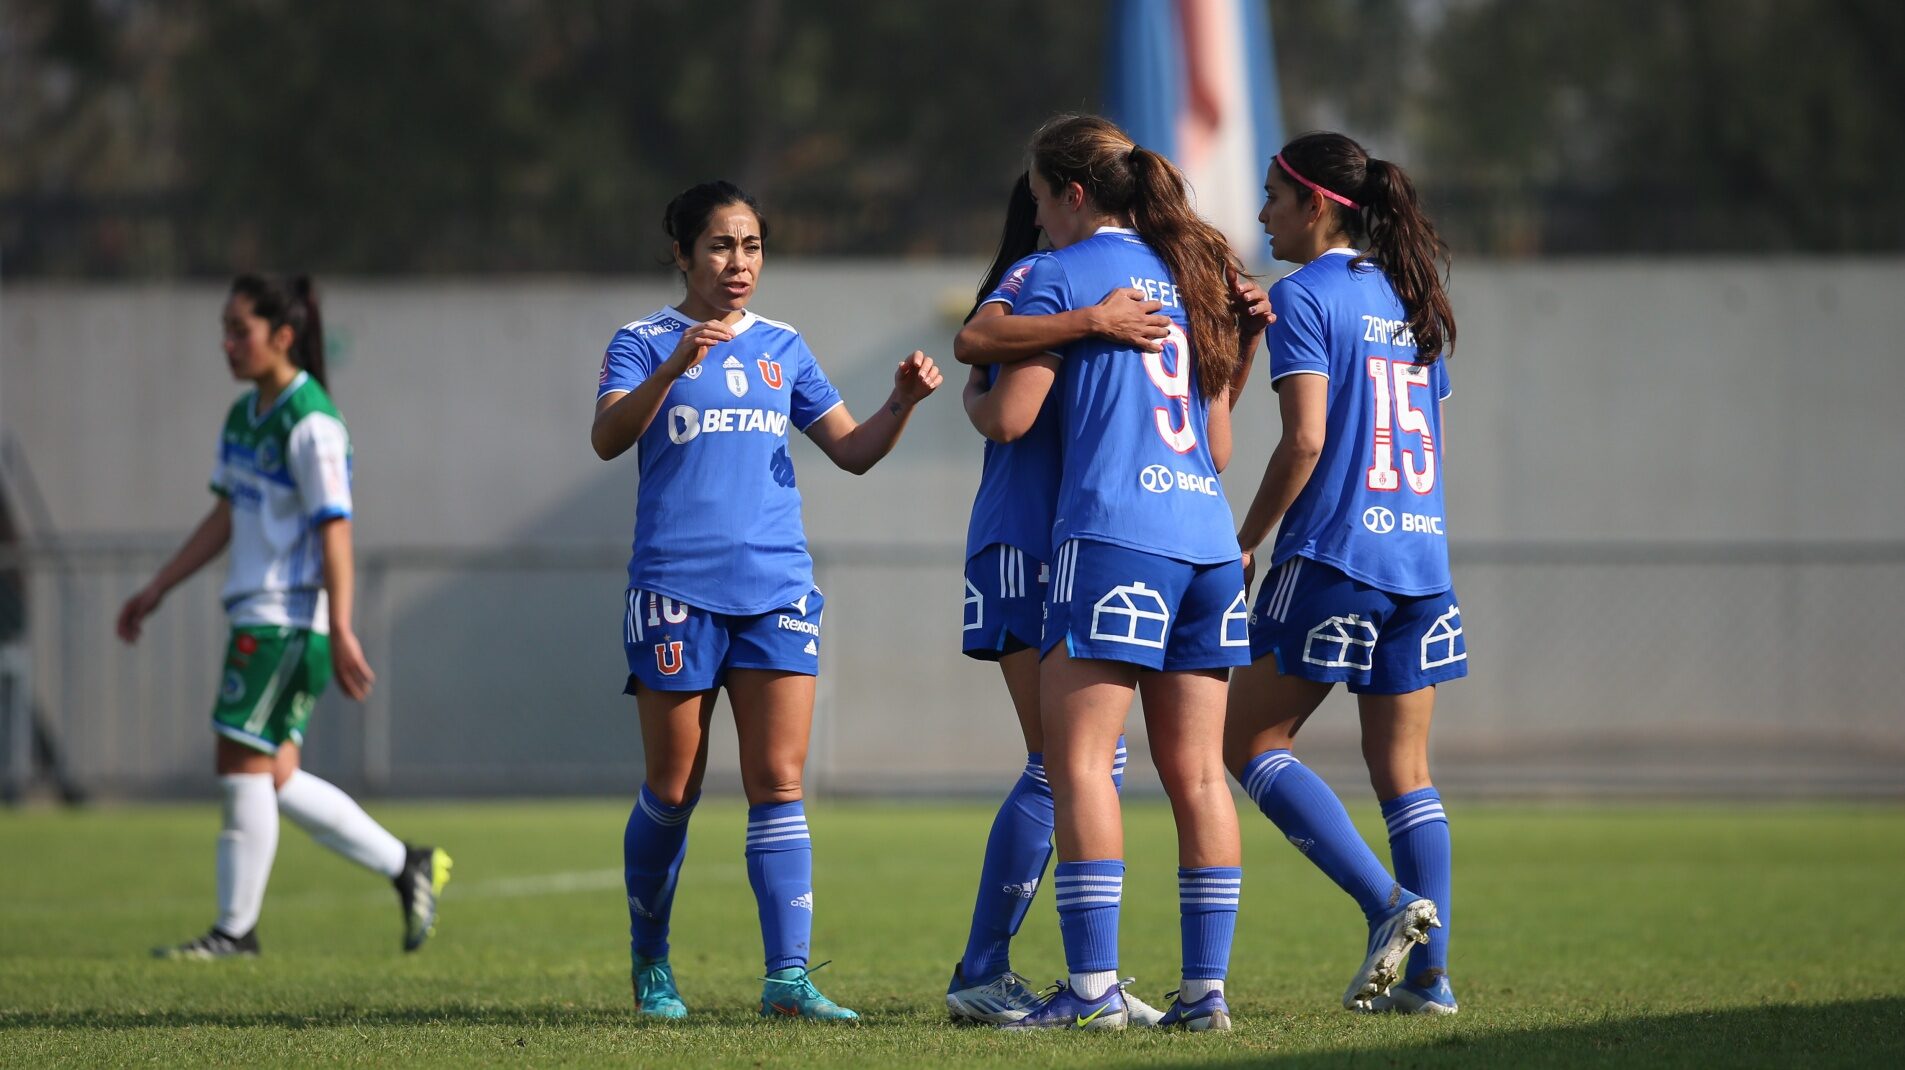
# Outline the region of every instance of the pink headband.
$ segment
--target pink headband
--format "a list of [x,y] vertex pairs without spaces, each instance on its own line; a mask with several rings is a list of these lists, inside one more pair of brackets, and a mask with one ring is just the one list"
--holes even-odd
[[1323,187],[1299,174],[1279,152],[1274,158],[1283,171],[1301,185],[1320,194],[1326,198],[1352,209],[1360,209],[1360,206],[1348,198]]

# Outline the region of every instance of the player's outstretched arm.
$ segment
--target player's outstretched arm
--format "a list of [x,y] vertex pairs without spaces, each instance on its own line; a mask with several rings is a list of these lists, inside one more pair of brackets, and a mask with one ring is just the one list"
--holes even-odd
[[220,495],[211,509],[170,560],[163,565],[149,583],[123,605],[116,622],[116,633],[126,644],[135,643],[140,636],[143,620],[157,609],[166,593],[218,556],[229,542],[231,534],[231,507],[228,499]]
[[1238,533],[1239,545],[1244,554],[1247,573],[1252,569],[1254,551],[1267,538],[1305,486],[1315,468],[1326,439],[1328,380],[1323,375],[1293,374],[1281,379],[1278,388],[1283,434],[1273,451],[1260,485]]
[[987,302],[955,336],[954,356],[961,363],[977,365],[1009,362],[1031,358],[1087,337],[1099,337],[1137,350],[1158,352],[1172,321],[1160,313],[1162,304],[1129,287],[1110,291],[1097,305],[1051,314],[1014,316],[1002,302]]
[[844,405],[837,405],[807,428],[806,434],[839,468],[856,474],[866,473],[895,446],[917,402],[931,395],[943,382],[943,376],[932,359],[920,351],[915,351],[896,368],[893,392],[879,411],[863,423],[855,421]]
[[604,461],[614,459],[632,446],[653,421],[673,383],[705,357],[709,348],[732,339],[732,328],[718,320],[693,325],[684,332],[671,355],[631,391],[605,393],[598,399],[590,433],[591,446]]

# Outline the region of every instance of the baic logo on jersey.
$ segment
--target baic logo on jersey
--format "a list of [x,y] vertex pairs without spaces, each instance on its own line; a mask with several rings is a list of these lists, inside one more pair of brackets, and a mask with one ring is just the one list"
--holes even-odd
[[1181,471],[1175,471],[1163,465],[1154,464],[1145,467],[1139,474],[1139,484],[1146,491],[1157,494],[1163,494],[1175,490],[1191,491],[1209,496],[1215,496],[1220,493],[1218,479]]

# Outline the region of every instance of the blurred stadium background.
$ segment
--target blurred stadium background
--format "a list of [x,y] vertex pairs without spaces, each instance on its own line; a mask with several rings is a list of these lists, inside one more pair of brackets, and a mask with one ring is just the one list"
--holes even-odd
[[[892,360],[918,346],[943,360],[990,248],[1026,136],[1053,111],[1110,110],[1189,167],[1214,219],[1254,193],[1277,131],[1339,127],[1412,170],[1452,248],[1461,346],[1453,363],[1450,523],[1475,675],[1444,690],[1435,757],[1444,791],[1474,796],[1905,796],[1897,608],[1905,603],[1905,428],[1886,389],[1900,362],[1896,308],[1905,289],[1905,68],[1891,60],[1905,8],[1876,1],[1182,0],[1222,23],[1174,22],[1164,2],[880,4],[842,0],[617,3],[423,0],[387,5],[7,0],[0,13],[0,787],[9,799],[47,794],[141,797],[210,792],[206,718],[224,635],[216,567],[173,594],[136,649],[111,637],[112,615],[207,507],[204,478],[231,384],[217,353],[216,317],[228,275],[249,268],[310,270],[324,287],[335,393],[356,443],[362,629],[381,683],[366,706],[326,696],[306,755],[309,766],[353,790],[390,795],[630,792],[641,774],[617,635],[635,465],[601,463],[585,441],[595,369],[614,328],[677,297],[658,220],[669,195],[696,180],[725,175],[761,197],[774,230],[757,310],[799,324],[856,410],[883,398]],[[798,453],[810,537],[831,611],[810,775],[817,791],[842,794],[995,790],[1016,769],[1017,736],[996,671],[956,654],[963,531],[980,455],[951,378],[890,459],[858,480]],[[1269,391],[1246,395],[1228,490],[1241,512],[1278,432]],[[1341,697],[1307,731],[1311,756],[1346,796],[1359,792],[1353,714]],[[1200,49],[1248,92],[1184,81],[1182,59]],[[716,736],[711,780],[734,786],[731,737]]]

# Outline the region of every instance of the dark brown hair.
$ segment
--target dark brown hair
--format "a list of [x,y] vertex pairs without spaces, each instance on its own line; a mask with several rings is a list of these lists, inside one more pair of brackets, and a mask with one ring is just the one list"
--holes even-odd
[[1038,249],[1039,233],[1036,221],[1036,203],[1030,191],[1028,175],[1023,173],[1015,181],[1009,198],[1006,216],[998,249],[975,295],[975,304],[965,317],[968,321],[978,312],[981,302],[996,289],[1012,265]]
[[1289,167],[1272,164],[1290,184],[1306,195],[1310,190],[1289,172],[1292,168],[1314,184],[1356,202],[1354,209],[1325,198],[1325,205],[1335,213],[1341,229],[1367,249],[1352,262],[1357,267],[1372,262],[1385,273],[1400,300],[1418,347],[1417,363],[1430,364],[1455,346],[1456,326],[1443,278],[1449,263],[1448,250],[1421,208],[1412,182],[1401,167],[1370,156],[1357,142],[1339,133],[1317,132],[1305,134],[1285,145],[1281,153]]
[[253,314],[265,320],[273,332],[280,326],[290,326],[294,334],[290,355],[293,363],[328,389],[322,322],[314,283],[308,275],[288,276],[245,274],[234,278],[230,291],[232,295],[242,295],[250,298]]
[[1030,150],[1033,168],[1056,190],[1076,181],[1094,205],[1103,212],[1128,216],[1134,228],[1169,268],[1189,321],[1191,345],[1204,397],[1213,398],[1232,383],[1238,368],[1239,329],[1231,303],[1226,267],[1242,268],[1221,233],[1193,212],[1183,176],[1165,157],[1136,145],[1115,123],[1095,115],[1062,115],[1047,122],[1033,137]]

